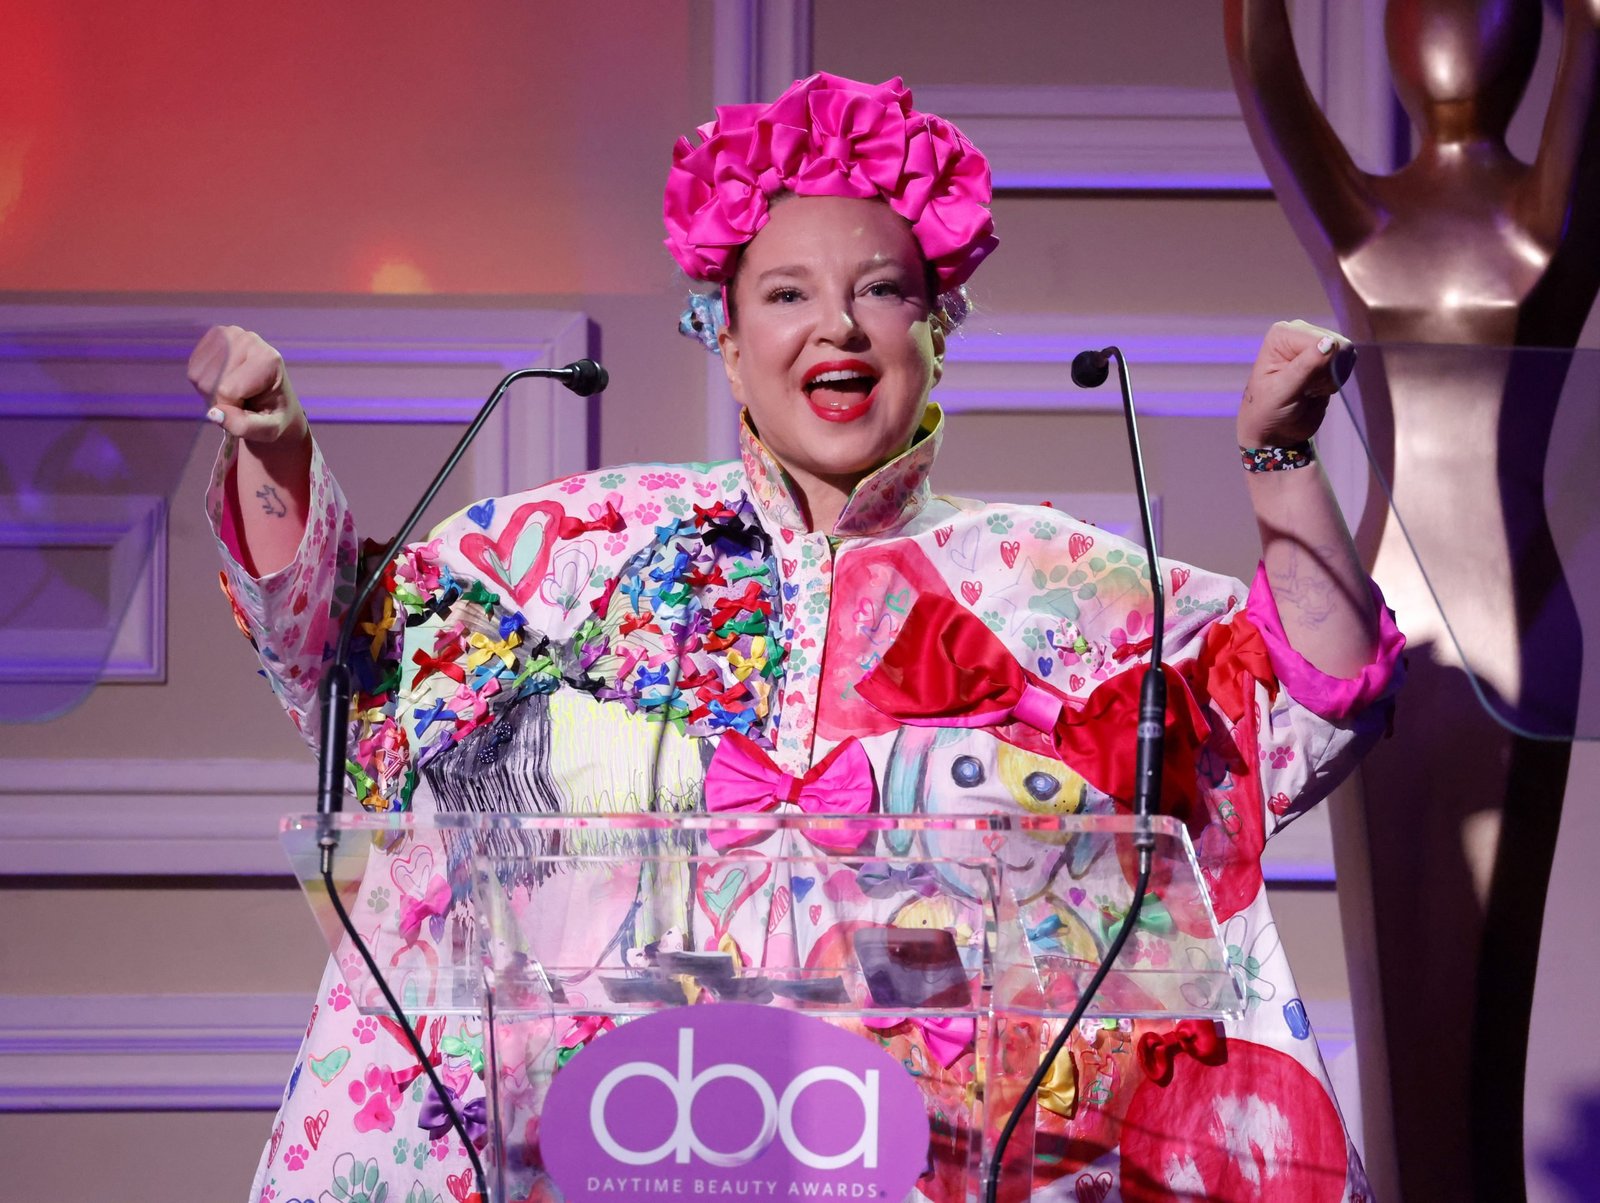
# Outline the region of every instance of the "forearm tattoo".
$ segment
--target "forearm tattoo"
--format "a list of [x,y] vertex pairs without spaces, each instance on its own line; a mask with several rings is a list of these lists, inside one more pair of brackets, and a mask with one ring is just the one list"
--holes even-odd
[[284,517],[287,512],[287,506],[273,486],[265,485],[256,492],[255,496],[261,500],[263,512],[271,517],[278,518]]
[[1332,613],[1336,598],[1336,585],[1322,566],[1338,551],[1330,546],[1313,549],[1313,554],[1302,557],[1301,547],[1290,547],[1284,566],[1275,570],[1269,568],[1269,582],[1281,613],[1285,607],[1292,607],[1301,622],[1308,627],[1319,627]]

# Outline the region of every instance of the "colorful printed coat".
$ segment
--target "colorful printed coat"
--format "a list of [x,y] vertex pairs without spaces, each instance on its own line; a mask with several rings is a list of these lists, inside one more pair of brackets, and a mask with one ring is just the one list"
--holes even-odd
[[[785,773],[802,776],[843,742],[855,741],[869,759],[879,806],[907,805],[906,790],[953,794],[985,778],[1026,810],[1056,812],[1115,808],[1100,756],[1080,766],[986,729],[908,727],[862,700],[855,686],[897,640],[917,599],[937,596],[978,621],[1027,672],[1076,704],[1142,660],[1152,618],[1147,566],[1139,548],[1050,508],[990,505],[933,494],[928,480],[942,437],[942,415],[933,406],[913,447],[860,483],[831,536],[807,531],[790,481],[746,425],[740,463],[638,465],[586,473],[466,508],[392,565],[381,607],[360,628],[351,776],[364,807],[520,810],[690,808],[701,806],[706,767],[730,730],[755,741]],[[1224,1057],[1184,1058],[1158,1075],[1137,1050],[1143,1033],[1171,1034],[1172,1024],[1087,1022],[1070,1040],[1067,1088],[1053,1090],[1036,1144],[1038,1170],[1065,1198],[1350,1201],[1370,1198],[1269,913],[1259,864],[1266,837],[1326,796],[1385,725],[1402,640],[1387,619],[1377,660],[1351,682],[1326,678],[1288,647],[1263,573],[1251,586],[1168,561],[1165,659],[1180,670],[1206,716],[1178,793],[1248,1005],[1243,1019],[1224,1025]],[[251,1192],[252,1203],[464,1200],[472,1186],[464,1149],[446,1129],[421,1127],[424,1089],[411,1055],[387,1026],[360,1016],[331,962]],[[259,580],[241,569],[224,500],[232,443],[225,444],[207,503],[225,558],[224,586],[282,704],[309,739],[317,681],[354,583],[359,547],[351,515],[319,452],[313,459],[309,529],[293,563]],[[796,882],[792,926],[743,933],[717,921],[722,892],[704,889],[687,942],[698,948],[737,947],[747,965],[804,955],[829,938],[825,908],[800,906]],[[456,1019],[427,1025],[434,1059],[449,1088],[466,1101],[483,1093],[482,1027]],[[974,1080],[973,1049],[931,1050],[905,1025],[875,1033],[896,1057],[959,1096]],[[358,902],[370,918],[387,907],[426,909],[443,866],[412,856]],[[412,954],[459,935],[418,920]]]

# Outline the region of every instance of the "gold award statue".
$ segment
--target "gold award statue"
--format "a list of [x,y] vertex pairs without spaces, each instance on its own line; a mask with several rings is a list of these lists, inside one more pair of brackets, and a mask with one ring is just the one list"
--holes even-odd
[[[1276,195],[1320,275],[1343,330],[1358,342],[1396,346],[1357,365],[1369,441],[1479,681],[1518,712],[1572,716],[1581,664],[1576,617],[1543,510],[1542,476],[1565,360],[1517,348],[1574,346],[1600,285],[1600,0],[1564,0],[1560,62],[1536,157],[1525,163],[1508,151],[1505,134],[1535,65],[1543,18],[1540,0],[1388,0],[1385,29],[1395,89],[1419,136],[1415,157],[1391,175],[1360,170],[1317,105],[1298,66],[1284,0],[1224,0],[1228,57],[1246,121]],[[1571,745],[1522,737],[1493,721],[1476,699],[1415,560],[1385,506],[1370,504],[1358,539],[1412,643],[1397,732],[1367,760],[1364,803],[1332,812],[1357,1016],[1368,1161],[1382,1198],[1523,1200],[1522,1089],[1540,929]],[[1560,631],[1565,655],[1536,654],[1534,622],[1542,645]]]

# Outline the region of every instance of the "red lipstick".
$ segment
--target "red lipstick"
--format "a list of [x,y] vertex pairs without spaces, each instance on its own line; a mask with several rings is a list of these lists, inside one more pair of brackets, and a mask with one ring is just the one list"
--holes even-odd
[[[855,359],[816,363],[804,373],[802,386],[810,406],[817,416],[826,421],[842,423],[853,421],[865,415],[871,409],[876,393],[878,374],[869,363]],[[841,373],[859,380],[871,381],[869,389],[864,395],[851,390],[830,388],[823,377]]]

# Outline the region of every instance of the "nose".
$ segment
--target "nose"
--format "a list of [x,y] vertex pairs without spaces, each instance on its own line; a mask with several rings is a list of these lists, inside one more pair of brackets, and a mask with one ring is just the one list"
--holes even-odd
[[816,336],[819,341],[842,347],[858,345],[864,340],[864,334],[854,315],[853,298],[846,297],[829,306],[819,320]]

